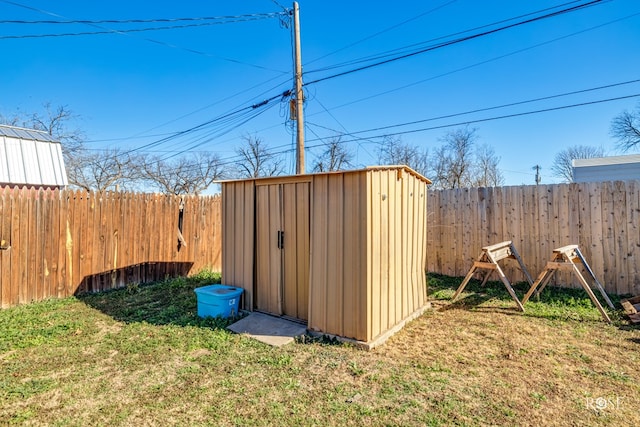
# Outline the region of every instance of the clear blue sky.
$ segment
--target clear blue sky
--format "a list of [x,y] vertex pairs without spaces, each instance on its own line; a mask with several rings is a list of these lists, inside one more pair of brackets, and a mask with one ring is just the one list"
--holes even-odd
[[[119,147],[125,150],[151,145],[143,149],[166,157],[185,150],[214,151],[231,162],[242,134],[257,136],[279,151],[293,148],[292,131],[286,120],[287,104],[275,100],[255,110],[246,108],[292,88],[291,30],[281,27],[278,18],[155,31],[30,38],[25,35],[98,32],[156,26],[189,25],[206,21],[134,24],[1,24],[0,114],[40,111],[43,102],[66,106],[82,117],[75,123],[85,131],[90,148]],[[589,8],[515,27],[353,73],[310,84],[306,88],[307,146],[312,147],[340,132],[356,154],[356,166],[376,164],[381,134],[403,132],[402,141],[434,150],[450,127],[442,126],[640,94],[640,82],[438,120],[429,119],[640,79],[640,3],[636,0],[610,0]],[[414,52],[431,45],[522,21],[526,17],[495,23],[563,4],[569,7],[587,2],[562,0],[515,1],[509,0],[445,0],[389,2],[300,0],[301,33],[305,83],[370,64],[358,60],[390,52]],[[534,184],[534,165],[541,165],[542,183],[559,182],[549,170],[556,152],[577,144],[599,146],[616,155],[608,129],[613,116],[638,104],[640,96],[529,115],[473,123],[482,142],[494,147],[508,185]],[[0,1],[1,20],[116,20],[213,17],[279,12],[293,2],[266,0],[206,2],[200,0],[166,1]],[[161,137],[217,119],[197,132],[159,144]],[[307,167],[322,148],[309,148]],[[288,170],[294,171],[294,152],[287,153]],[[236,111],[243,111],[224,120],[220,117]],[[421,121],[411,126],[391,126]]]

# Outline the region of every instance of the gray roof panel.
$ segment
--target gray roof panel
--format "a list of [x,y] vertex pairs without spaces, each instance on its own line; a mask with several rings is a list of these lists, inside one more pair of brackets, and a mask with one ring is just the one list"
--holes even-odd
[[0,125],[0,136],[5,136],[14,138],[30,140],[48,142],[59,142],[49,134],[45,132],[32,129],[28,129],[4,125]]

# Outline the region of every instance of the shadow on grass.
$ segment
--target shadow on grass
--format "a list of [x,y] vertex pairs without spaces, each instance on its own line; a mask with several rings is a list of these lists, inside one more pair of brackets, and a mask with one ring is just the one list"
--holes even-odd
[[97,293],[88,293],[77,295],[78,300],[95,309],[119,321],[127,323],[144,322],[157,325],[199,326],[220,329],[225,328],[238,319],[210,318],[200,318],[197,314],[197,301],[194,289],[201,286],[220,283],[220,274],[208,272],[202,272],[194,276],[169,279],[164,281],[145,284],[131,284],[121,289]]

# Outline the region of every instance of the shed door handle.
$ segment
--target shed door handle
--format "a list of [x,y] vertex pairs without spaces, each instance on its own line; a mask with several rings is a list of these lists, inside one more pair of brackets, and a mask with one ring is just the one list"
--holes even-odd
[[284,247],[284,232],[282,231],[278,231],[277,238],[277,245],[279,249],[283,249]]

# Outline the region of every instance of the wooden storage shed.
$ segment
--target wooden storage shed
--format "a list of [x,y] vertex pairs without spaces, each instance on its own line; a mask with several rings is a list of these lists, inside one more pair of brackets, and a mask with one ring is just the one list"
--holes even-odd
[[431,182],[407,166],[375,166],[360,170],[230,181],[222,182],[222,279],[224,284],[242,287],[245,291],[242,309],[255,310],[306,322],[309,330],[346,338],[371,347],[383,341],[410,320],[421,314],[427,306],[426,276],[427,186]]

